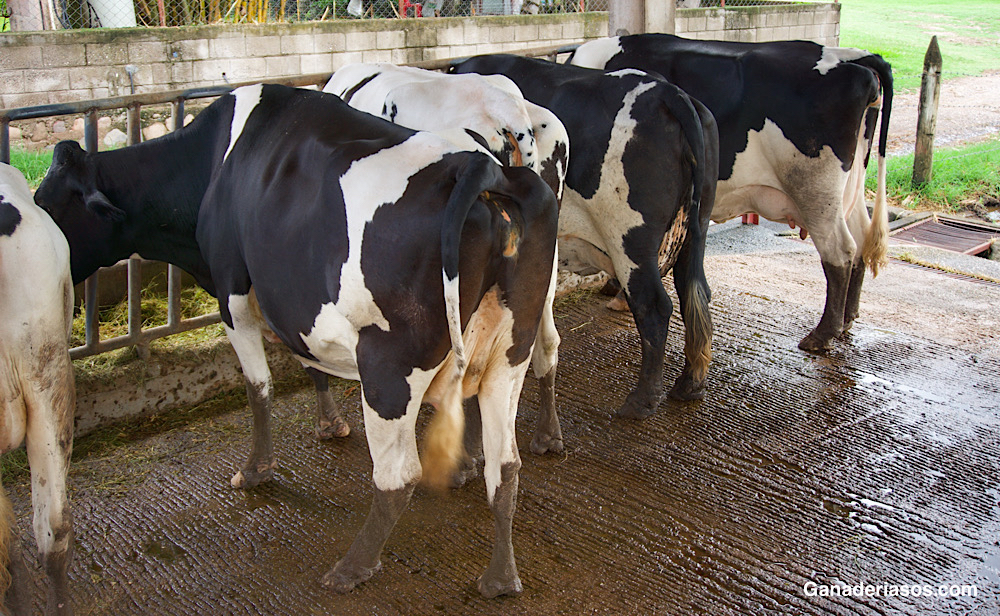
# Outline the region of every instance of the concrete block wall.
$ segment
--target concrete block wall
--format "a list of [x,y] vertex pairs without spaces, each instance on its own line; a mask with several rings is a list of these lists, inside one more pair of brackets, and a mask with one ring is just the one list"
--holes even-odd
[[681,9],[676,10],[675,29],[677,35],[689,38],[751,42],[762,42],[782,40],[809,40],[825,45],[835,46],[839,44],[840,3],[783,4],[775,1],[775,4],[724,9],[715,8]]
[[[335,71],[344,64],[362,61],[404,63],[572,43],[607,36],[608,13],[575,13],[558,15],[388,20],[349,20],[292,24],[222,25],[176,28],[131,28],[0,34],[0,109],[101,98],[129,94],[133,85],[137,93],[151,92]],[[839,43],[840,3],[776,4],[775,5],[721,9],[679,9],[676,13],[676,34],[692,38],[755,41],[805,39],[832,45]],[[126,66],[135,66],[131,81]]]
[[[141,28],[0,34],[0,109],[128,95],[133,84],[137,93],[152,92],[336,71],[345,64],[357,62],[390,62],[399,64],[477,54],[568,44],[607,35],[607,13],[587,13],[559,15],[319,22],[295,24],[221,25],[178,28]],[[126,66],[136,67],[131,82]]]

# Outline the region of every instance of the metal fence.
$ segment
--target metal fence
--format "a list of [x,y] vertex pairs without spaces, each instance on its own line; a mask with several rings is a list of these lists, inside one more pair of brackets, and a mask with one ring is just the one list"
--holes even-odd
[[[264,23],[343,19],[382,19],[460,16],[533,14],[608,11],[609,0],[276,0],[0,0],[0,31],[33,31],[59,29],[132,27],[139,26],[179,26],[221,23]],[[677,8],[731,8],[802,3],[809,0],[675,0]]]
[[562,13],[607,10],[609,0],[422,0],[418,2],[411,0],[52,0],[39,2],[32,0],[0,0],[0,31],[34,31],[58,29],[135,27],[140,26],[182,26],[221,23],[263,23],[311,21],[316,20],[422,18],[456,16]]
[[[11,163],[10,125],[12,121],[60,117],[84,114],[84,146],[89,153],[99,151],[98,126],[100,112],[117,112],[124,109],[127,117],[127,142],[134,145],[142,140],[140,116],[144,107],[167,104],[171,107],[172,127],[184,126],[185,101],[217,97],[243,85],[250,83],[116,97],[96,100],[10,109],[0,109],[0,162]],[[77,359],[129,346],[135,346],[141,358],[147,356],[149,343],[155,339],[220,322],[219,312],[186,319],[181,319],[181,269],[169,265],[167,291],[168,314],[167,324],[147,329],[142,329],[141,294],[143,286],[140,267],[142,259],[135,255],[127,261],[128,334],[105,340],[100,340],[98,289],[99,271],[86,280],[84,289],[85,343],[70,350],[71,358]],[[330,72],[266,81],[296,87],[324,86],[331,76]],[[576,45],[529,50],[521,53],[531,56],[556,58],[558,54],[572,52]],[[445,70],[451,60],[418,62],[410,65],[433,70]]]

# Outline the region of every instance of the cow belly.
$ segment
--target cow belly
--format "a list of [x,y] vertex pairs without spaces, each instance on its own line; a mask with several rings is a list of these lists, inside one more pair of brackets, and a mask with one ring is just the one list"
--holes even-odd
[[298,359],[305,365],[342,378],[360,380],[356,352],[359,330],[334,304],[326,304],[315,320],[313,328],[308,334],[301,334],[302,339],[315,360],[299,357]]
[[623,173],[610,173],[616,168],[613,164],[604,166],[601,184],[592,199],[586,199],[571,187],[566,186],[559,218],[559,267],[585,276],[602,270],[612,276],[627,277],[636,266],[625,254],[623,240],[630,230],[643,224],[642,216],[627,205],[628,186]]
[[801,227],[806,226],[810,215],[806,210],[827,207],[839,197],[831,199],[833,195],[842,195],[847,176],[840,161],[829,146],[825,146],[818,157],[811,157],[799,151],[791,141],[786,138],[779,127],[767,119],[761,131],[749,131],[746,150],[737,154],[730,179],[718,181],[716,202],[712,212],[712,220],[722,222],[749,212],[755,212],[767,219],[777,222],[792,222]]

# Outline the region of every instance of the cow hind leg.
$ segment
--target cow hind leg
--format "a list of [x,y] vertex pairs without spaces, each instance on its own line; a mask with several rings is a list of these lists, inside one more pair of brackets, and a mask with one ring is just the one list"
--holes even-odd
[[517,570],[512,546],[512,523],[516,505],[519,471],[521,464],[515,436],[515,422],[519,397],[527,367],[525,362],[522,366],[495,368],[482,380],[479,395],[483,427],[483,442],[485,458],[484,473],[488,500],[494,517],[495,541],[489,566],[478,582],[479,591],[486,599],[504,595],[519,595],[523,589]]
[[365,429],[373,464],[374,497],[369,514],[346,554],[322,579],[322,585],[336,592],[345,593],[369,579],[381,569],[381,552],[395,524],[406,507],[421,476],[421,466],[416,446],[415,429],[416,417],[423,391],[413,395],[403,416],[393,420],[382,419],[369,405],[362,394]]
[[816,220],[807,219],[805,223],[812,234],[814,243],[820,255],[827,284],[824,312],[819,323],[798,345],[800,349],[812,352],[821,352],[832,348],[832,341],[843,333],[848,293],[856,249],[856,245],[840,208],[822,208],[830,213],[822,219]]
[[849,281],[845,306],[845,310],[843,332],[845,333],[850,330],[859,313],[861,292],[863,282],[865,275],[865,264],[860,262],[853,265]]
[[641,267],[634,270],[629,278],[627,298],[639,333],[642,347],[642,355],[639,379],[636,388],[628,394],[625,402],[616,414],[626,418],[646,418],[655,412],[662,398],[662,385],[664,350],[669,319],[673,309],[672,304],[663,287],[658,268],[654,262],[650,267]]
[[72,614],[69,587],[68,568],[73,552],[72,517],[66,495],[66,479],[72,447],[73,412],[75,407],[75,397],[69,358],[67,353],[64,357],[55,358],[46,366],[44,383],[27,397],[28,422],[25,440],[32,483],[33,527],[41,562],[48,579],[46,614],[64,616]]
[[[848,332],[859,313],[861,290],[865,275],[865,264],[863,251],[859,251],[854,259],[847,289],[843,328],[843,332]],[[866,246],[866,236],[870,234],[878,235],[878,230],[874,228],[863,199],[856,203],[848,216],[847,223],[850,233],[857,247]]]
[[704,240],[702,236],[700,245],[696,245],[697,238],[690,237],[682,250],[673,269],[675,286],[681,305],[681,313],[685,327],[685,364],[682,372],[675,382],[669,393],[672,398],[679,400],[690,400],[703,399],[705,392],[705,383],[711,359],[711,349],[713,330],[709,308],[710,292],[703,268]]
[[459,488],[479,475],[478,463],[482,458],[482,427],[478,397],[474,396],[465,401],[464,408],[465,417],[463,443],[463,451],[451,483],[451,488]]
[[235,474],[231,481],[233,488],[249,489],[271,479],[276,462],[274,454],[271,429],[272,389],[271,375],[267,363],[260,330],[251,326],[244,326],[239,324],[237,313],[233,311],[234,320],[237,324],[235,328],[226,327],[226,332],[243,369],[248,400],[252,415],[253,432],[251,450],[248,459],[243,468]]
[[329,377],[326,373],[310,367],[305,370],[314,383],[317,396],[317,402],[315,436],[322,441],[334,438],[343,438],[348,436],[351,430],[349,425],[342,415],[341,405],[335,400],[329,388]]
[[547,452],[560,453],[564,447],[555,402],[555,383],[558,360],[558,348],[560,338],[555,325],[552,307],[552,299],[554,292],[555,271],[553,271],[551,293],[545,304],[532,356],[532,365],[535,377],[538,379],[540,403],[538,423],[530,445],[530,451],[539,455]]

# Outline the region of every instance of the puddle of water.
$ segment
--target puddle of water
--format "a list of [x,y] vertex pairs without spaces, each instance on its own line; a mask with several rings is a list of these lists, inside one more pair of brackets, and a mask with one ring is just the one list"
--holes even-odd
[[867,387],[871,389],[876,385],[891,391],[913,395],[929,401],[941,404],[946,404],[950,402],[949,399],[926,391],[896,383],[869,373],[855,370],[857,385],[861,387]]
[[172,563],[180,559],[185,559],[187,554],[184,549],[169,539],[164,537],[156,537],[146,543],[143,547],[143,552],[147,555],[167,563]]

